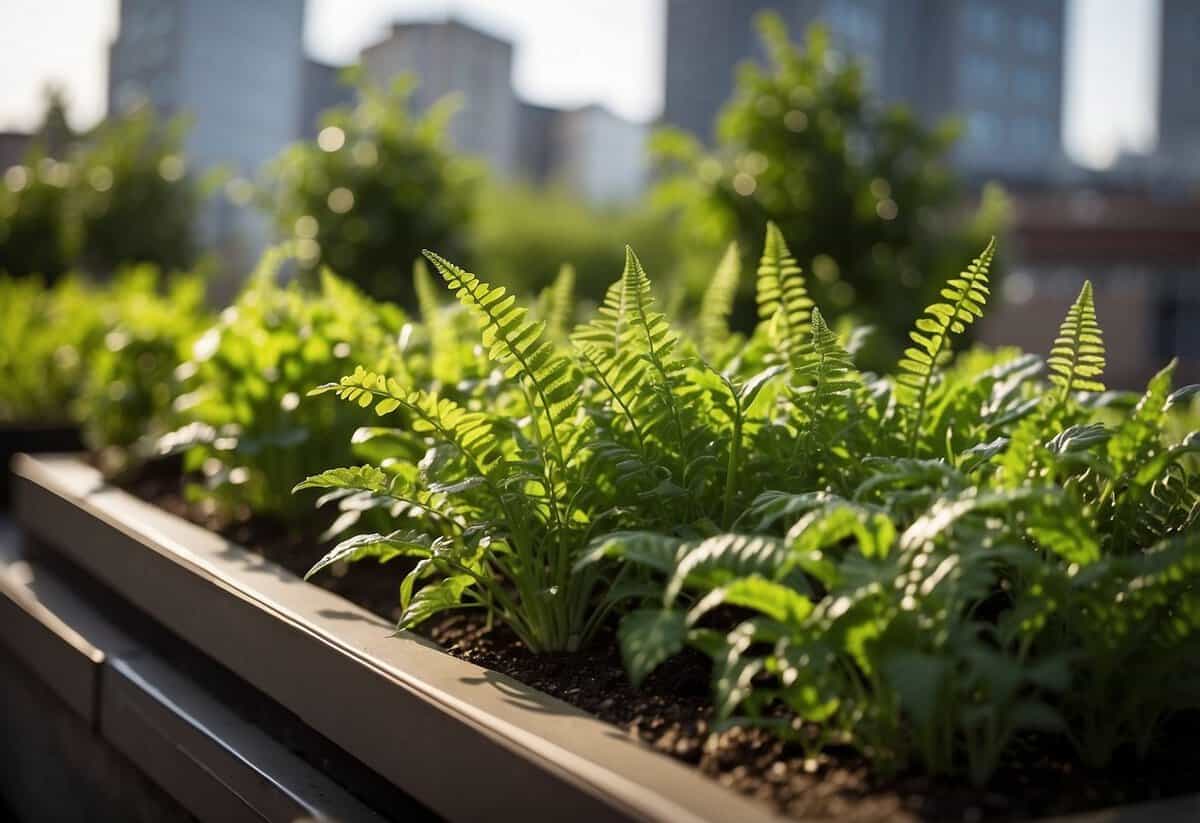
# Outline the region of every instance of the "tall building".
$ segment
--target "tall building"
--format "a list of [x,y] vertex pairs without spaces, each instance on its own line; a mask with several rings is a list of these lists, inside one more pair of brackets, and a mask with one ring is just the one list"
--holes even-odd
[[[165,116],[184,115],[190,120],[185,146],[189,167],[196,172],[220,167],[239,177],[252,178],[297,135],[302,116],[304,0],[120,0],[118,36],[110,47],[108,109],[110,116],[146,100]],[[249,207],[223,198],[209,198],[200,219],[200,240],[206,245],[230,251],[239,263],[254,258],[270,238],[265,219]]]
[[813,22],[826,25],[837,48],[861,61],[873,90],[886,101],[904,103],[930,122],[951,114],[961,116],[966,129],[955,156],[956,165],[971,177],[1040,178],[1061,162],[1062,85],[1065,0],[752,0],[668,0],[665,121],[711,139],[713,118],[732,93],[734,68],[739,61],[762,58],[753,27],[753,16],[767,8],[779,12],[797,36]]
[[1163,159],[1175,173],[1193,181],[1200,181],[1200,4],[1192,0],[1161,0],[1161,36],[1158,116],[1158,150]]
[[461,96],[461,108],[450,123],[450,138],[455,149],[485,158],[492,169],[508,177],[516,171],[518,102],[511,85],[513,47],[510,42],[454,20],[442,22],[420,22],[393,25],[387,38],[363,50],[361,60],[367,80],[381,85],[391,82],[398,74],[411,73],[419,80],[412,102],[417,110],[424,110],[446,95],[453,93]]

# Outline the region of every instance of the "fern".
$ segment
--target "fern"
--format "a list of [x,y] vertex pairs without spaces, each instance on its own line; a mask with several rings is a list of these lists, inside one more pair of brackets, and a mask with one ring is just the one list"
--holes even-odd
[[1096,317],[1091,281],[1086,281],[1062,323],[1047,363],[1051,373],[1049,380],[1060,389],[1058,405],[1063,405],[1073,390],[1103,392],[1105,387],[1098,379],[1105,367],[1105,352],[1102,333]]
[[802,386],[797,392],[807,417],[807,425],[802,438],[808,443],[826,434],[826,422],[839,411],[832,405],[838,401],[845,402],[861,385],[855,375],[854,365],[850,355],[841,345],[836,334],[827,326],[818,308],[814,307],[811,318],[811,339],[798,354],[793,376]]
[[483,330],[483,343],[489,350],[489,356],[507,367],[507,376],[523,378],[535,400],[533,409],[540,413],[544,423],[539,432],[560,472],[565,471],[577,438],[568,437],[567,421],[574,417],[579,407],[578,382],[570,361],[558,353],[545,337],[544,324],[530,321],[525,308],[516,305],[516,299],[502,287],[493,287],[428,250],[427,255],[461,303],[477,313]]
[[915,346],[908,347],[898,365],[897,388],[901,400],[912,404],[908,436],[909,456],[915,456],[938,366],[949,355],[952,336],[963,333],[981,315],[989,293],[987,273],[995,251],[994,237],[981,253],[958,278],[951,278],[940,294],[946,302],[935,303],[926,308],[924,316],[918,319],[910,337]]
[[740,254],[736,241],[728,246],[717,267],[710,282],[703,295],[697,320],[700,350],[705,356],[712,357],[723,344],[727,343],[730,335],[728,320],[737,291],[741,272]]
[[813,303],[808,294],[801,268],[795,262],[778,227],[772,222],[768,221],[763,252],[758,269],[756,295],[760,319],[773,323],[774,337],[784,358],[791,358],[805,343],[809,330],[810,315]]
[[538,315],[546,324],[546,333],[551,340],[564,341],[574,311],[576,272],[572,265],[564,263],[560,268],[554,282],[543,291],[539,298]]
[[458,351],[458,340],[453,326],[443,315],[438,293],[425,261],[417,258],[413,268],[413,282],[422,319],[429,336],[432,375],[444,384],[453,385],[462,378],[462,369]]

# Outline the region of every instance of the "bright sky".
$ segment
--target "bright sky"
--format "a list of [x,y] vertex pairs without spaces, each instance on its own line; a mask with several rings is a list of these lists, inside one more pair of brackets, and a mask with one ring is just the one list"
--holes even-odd
[[[510,37],[517,43],[515,84],[519,93],[532,101],[559,105],[598,101],[629,117],[645,120],[655,118],[662,106],[664,0],[309,0],[306,42],[311,55],[337,63],[352,60],[362,46],[382,36],[388,23],[396,19],[442,17],[450,13]],[[1149,150],[1155,141],[1158,0],[1068,0],[1068,21],[1065,144],[1072,157],[1090,165],[1105,165],[1120,148]],[[107,48],[116,32],[117,0],[3,0],[0,4],[0,129],[32,127],[40,119],[43,86],[53,82],[67,87],[73,124],[83,128],[102,117],[105,103]]]

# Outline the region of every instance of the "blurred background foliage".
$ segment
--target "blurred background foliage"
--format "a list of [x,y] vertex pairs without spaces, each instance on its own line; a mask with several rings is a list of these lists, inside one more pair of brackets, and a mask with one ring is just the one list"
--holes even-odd
[[680,214],[680,248],[690,251],[679,271],[693,296],[701,291],[724,244],[737,239],[742,259],[742,293],[735,310],[735,326],[748,327],[753,321],[751,277],[767,220],[776,222],[806,274],[808,289],[829,318],[848,315],[879,330],[862,354],[861,364],[878,368],[893,361],[912,318],[936,296],[937,287],[966,264],[1006,222],[1007,204],[998,189],[988,189],[979,208],[967,210],[963,193],[947,162],[959,131],[952,121],[927,130],[903,107],[883,107],[866,88],[860,64],[836,59],[824,29],[813,27],[802,45],[791,43],[785,23],[775,14],[764,14],[757,21],[769,62],[765,68],[748,63],[740,68],[734,95],[718,117],[716,150],[707,151],[694,136],[678,130],[661,130],[653,145],[663,175],[654,196],[659,207]]
[[0,271],[15,275],[38,274],[52,282],[75,267],[106,277],[125,263],[144,262],[167,268],[186,268],[197,262],[198,250],[193,228],[201,194],[200,186],[186,172],[183,155],[184,121],[161,123],[149,108],[141,107],[122,117],[108,119],[91,131],[77,136],[68,128],[62,96],[52,89],[48,95],[46,115],[22,163],[5,170],[0,193]]
[[668,275],[674,266],[676,241],[671,216],[642,204],[601,206],[588,204],[563,189],[494,184],[483,190],[474,233],[473,256],[480,273],[499,284],[532,296],[552,284],[562,264],[571,264],[576,271],[575,293],[578,297],[598,304],[608,286],[620,276],[624,262],[624,245],[632,245],[650,273]]
[[[882,106],[866,89],[860,65],[836,57],[823,30],[814,27],[799,46],[776,15],[758,19],[769,63],[741,67],[734,95],[718,118],[718,145],[710,150],[686,133],[662,129],[653,141],[659,179],[651,195],[635,203],[591,204],[565,189],[491,179],[480,161],[453,153],[445,131],[458,103],[451,95],[422,113],[412,111],[413,78],[401,78],[385,89],[367,85],[358,70],[344,73],[359,102],[325,112],[317,138],[292,145],[279,156],[260,182],[257,200],[282,238],[291,243],[301,284],[317,289],[320,268],[327,267],[375,298],[416,306],[411,267],[427,247],[529,298],[551,284],[563,263],[575,267],[575,294],[581,302],[596,302],[621,270],[625,243],[634,247],[673,308],[695,310],[729,239],[737,239],[743,266],[731,331],[746,331],[753,325],[752,273],[767,220],[775,221],[806,273],[809,289],[828,317],[874,325],[878,330],[858,356],[863,367],[880,368],[893,362],[910,318],[935,297],[937,287],[1005,227],[1008,209],[1004,194],[990,188],[974,206],[948,167],[958,128],[949,122],[929,130],[902,108]],[[149,261],[165,271],[194,267],[200,250],[193,229],[206,187],[188,173],[183,154],[185,124],[160,122],[145,108],[82,135],[71,135],[60,96],[50,96],[45,120],[24,163],[7,171],[0,192],[0,270],[16,275],[39,273],[51,281],[72,268],[106,276],[125,264]]]
[[435,249],[456,260],[466,257],[483,169],[477,162],[454,154],[445,147],[445,127],[458,102],[448,97],[418,116],[409,112],[413,81],[402,77],[386,89],[366,85],[353,71],[345,79],[358,86],[359,103],[326,111],[317,141],[292,144],[270,169],[265,198],[281,235],[295,239],[298,263],[310,283],[321,266],[328,266],[373,296],[414,306],[410,269],[424,247]]

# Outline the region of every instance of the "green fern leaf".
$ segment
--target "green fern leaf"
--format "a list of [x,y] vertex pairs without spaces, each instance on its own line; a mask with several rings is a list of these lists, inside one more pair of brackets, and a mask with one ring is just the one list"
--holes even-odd
[[805,344],[809,331],[810,315],[813,303],[808,294],[802,271],[792,256],[778,227],[772,222],[768,221],[763,252],[757,272],[756,293],[760,320],[772,323],[775,341],[783,354],[790,358]]
[[995,251],[994,237],[982,252],[959,277],[950,279],[941,291],[944,301],[927,306],[923,317],[917,320],[910,338],[915,345],[906,349],[898,365],[897,388],[899,399],[912,405],[913,411],[908,437],[910,454],[915,455],[932,388],[939,364],[949,355],[951,336],[961,334],[981,315],[989,293],[987,274]]
[[715,271],[713,277],[702,298],[697,322],[700,338],[700,349],[708,357],[729,339],[730,333],[728,321],[736,294],[740,277],[740,257],[737,243],[733,242],[728,246]]
[[561,266],[554,282],[539,295],[538,304],[538,316],[546,323],[546,333],[550,339],[560,341],[566,338],[568,324],[574,312],[576,272],[572,265],[565,263]]
[[541,439],[548,444],[548,453],[563,471],[578,437],[570,438],[568,421],[574,418],[579,407],[578,379],[570,360],[557,353],[545,334],[545,324],[531,321],[525,308],[516,305],[516,298],[503,288],[490,285],[432,252],[424,252],[463,305],[477,312],[483,332],[483,345],[489,349],[489,357],[507,367],[506,376],[524,378],[535,400],[533,411],[542,415]]
[[414,262],[413,280],[423,325],[429,336],[431,368],[435,378],[449,385],[457,383],[462,377],[461,362],[458,351],[458,342],[453,323],[448,322],[444,315],[433,279],[424,260],[418,259]]
[[1098,379],[1105,367],[1105,351],[1101,329],[1097,321],[1091,281],[1086,281],[1062,323],[1047,363],[1050,371],[1049,380],[1061,389],[1059,404],[1066,401],[1073,390],[1101,392],[1106,389]]

